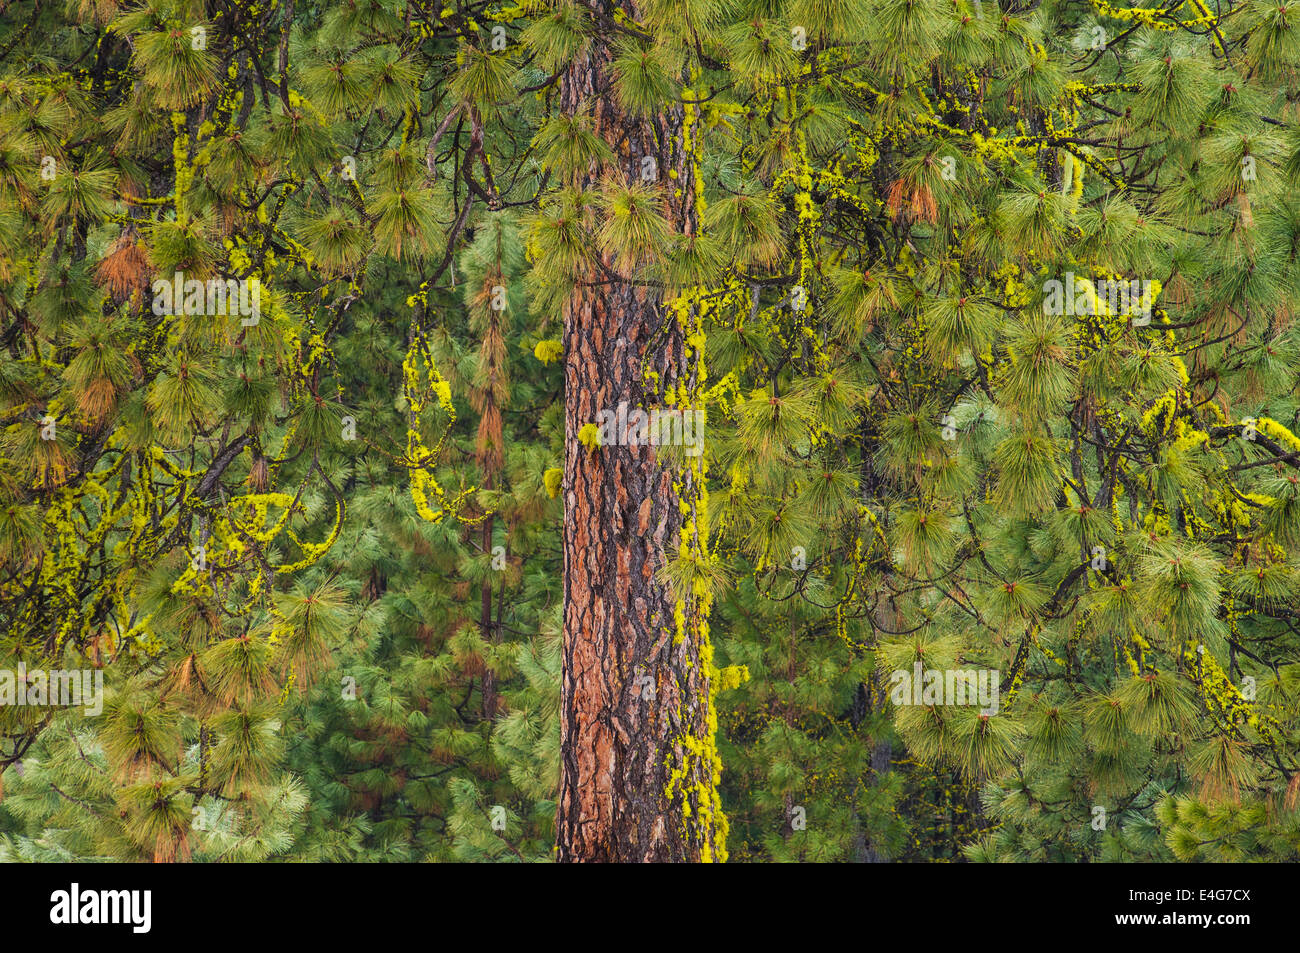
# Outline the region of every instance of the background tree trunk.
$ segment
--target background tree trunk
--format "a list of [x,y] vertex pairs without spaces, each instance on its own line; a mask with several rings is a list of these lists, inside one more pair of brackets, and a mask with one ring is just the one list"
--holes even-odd
[[[693,510],[691,478],[657,460],[654,447],[605,446],[589,449],[578,440],[579,430],[622,402],[649,410],[659,399],[643,378],[652,370],[665,385],[687,374],[683,332],[665,309],[659,291],[615,280],[593,268],[591,284],[578,285],[567,302],[564,328],[566,412],[564,563],[565,583],[562,707],[562,773],[557,822],[558,860],[622,862],[721,859],[726,823],[717,809],[707,660],[701,658],[700,608],[655,574],[680,544],[684,509]],[[647,155],[666,190],[669,218],[680,231],[693,232],[695,200],[682,150],[682,107],[676,104],[648,121],[621,113],[611,86],[611,45],[598,26],[586,53],[574,61],[562,79],[561,107],[569,115],[590,109],[627,182],[639,179]],[[600,175],[595,168],[568,185],[584,191],[595,187]],[[599,19],[610,19],[615,5],[594,0],[588,4]],[[604,265],[617,271],[604,249]]]

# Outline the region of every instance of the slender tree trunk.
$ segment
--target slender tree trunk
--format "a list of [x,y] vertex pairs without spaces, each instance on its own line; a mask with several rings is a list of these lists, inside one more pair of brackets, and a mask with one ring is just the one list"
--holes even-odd
[[[577,437],[583,425],[598,423],[599,411],[655,407],[659,397],[644,381],[650,371],[665,385],[689,377],[683,333],[657,291],[614,279],[593,267],[589,283],[580,283],[567,302],[564,322],[566,414],[564,562],[565,576],[561,789],[556,821],[559,861],[688,861],[725,859],[725,822],[716,799],[716,762],[709,711],[711,667],[703,612],[689,593],[678,593],[656,573],[680,546],[683,524],[694,528],[694,477],[657,460],[655,447],[616,445],[588,448]],[[611,147],[625,182],[640,179],[647,156],[665,189],[669,218],[681,231],[694,232],[695,199],[682,149],[680,104],[647,121],[620,113],[611,85],[611,37],[596,30],[586,54],[575,59],[562,78],[561,106],[570,115],[591,109],[599,133]],[[594,189],[603,170],[591,169],[569,185],[582,190]],[[615,4],[588,0],[589,9],[610,20]],[[612,273],[618,270],[606,253],[604,262]],[[634,6],[624,2],[621,9],[635,17]]]
[[[481,415],[476,444],[476,456],[484,474],[484,490],[491,492],[497,488],[497,478],[504,466],[504,450],[502,410],[508,399],[505,356],[505,338],[503,326],[504,298],[498,303],[497,290],[504,292],[505,278],[501,269],[501,233],[498,229],[495,266],[486,274],[479,299],[482,340],[479,357],[482,388],[472,392],[473,404]],[[484,518],[480,536],[482,551],[491,559],[494,571],[487,574],[480,588],[480,633],[484,642],[491,645],[498,644],[500,613],[494,623],[492,604],[494,579],[503,594],[506,587],[504,575],[497,581],[493,551],[495,516],[490,511]],[[483,672],[482,693],[483,718],[490,721],[497,716],[499,699],[496,676],[489,667]]]
[[[480,599],[480,632],[485,643],[495,643],[497,639],[492,614],[492,578],[490,574],[481,586]],[[495,673],[490,669],[486,669],[483,674],[482,695],[483,718],[489,721],[496,717],[497,710],[497,690]],[[484,552],[491,554],[493,539],[494,517],[489,514],[484,521],[481,536],[481,544]],[[485,489],[489,491],[494,490],[493,481],[490,476],[485,482]]]

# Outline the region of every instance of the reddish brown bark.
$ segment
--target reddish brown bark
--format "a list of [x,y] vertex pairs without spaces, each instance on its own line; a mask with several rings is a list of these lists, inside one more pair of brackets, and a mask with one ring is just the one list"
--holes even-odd
[[[497,487],[497,478],[503,467],[503,429],[500,399],[504,400],[508,394],[505,372],[505,343],[501,324],[502,310],[494,306],[495,288],[504,286],[504,278],[500,270],[500,250],[498,246],[497,265],[485,276],[479,299],[477,328],[483,336],[479,356],[482,386],[471,391],[472,405],[481,414],[476,447],[476,457],[484,475],[484,490],[491,491]],[[480,633],[485,644],[497,644],[501,633],[493,619],[492,602],[495,573],[489,573],[480,586]],[[484,719],[490,721],[497,716],[499,699],[495,672],[486,667],[482,682],[482,709]],[[480,544],[485,554],[492,555],[496,516],[490,512],[484,518],[480,536]],[[501,581],[500,588],[504,594],[505,584]]]
[[[697,803],[709,769],[691,761],[690,740],[708,736],[708,683],[696,631],[688,624],[680,639],[675,618],[678,595],[657,573],[678,547],[683,519],[677,469],[658,460],[654,447],[617,445],[588,449],[577,437],[582,427],[625,400],[630,408],[656,406],[658,398],[645,383],[646,371],[655,371],[660,382],[672,382],[686,372],[683,334],[663,305],[661,293],[592,269],[593,282],[576,287],[566,306],[564,331],[566,400],[564,653],[562,697],[562,778],[556,824],[559,861],[693,861],[717,852],[713,841],[718,836]],[[562,77],[561,107],[570,114],[592,109],[598,131],[617,157],[618,171],[630,182],[640,177],[643,157],[652,156],[662,178],[670,220],[682,231],[694,230],[694,197],[688,186],[674,196],[673,183],[689,182],[682,152],[680,105],[646,121],[620,113],[612,90],[609,41],[598,34]],[[593,189],[604,170],[591,169],[572,186]],[[615,5],[591,0],[589,8],[608,21]],[[689,620],[696,610],[688,595],[683,606]],[[603,251],[607,271],[617,273],[613,260]]]

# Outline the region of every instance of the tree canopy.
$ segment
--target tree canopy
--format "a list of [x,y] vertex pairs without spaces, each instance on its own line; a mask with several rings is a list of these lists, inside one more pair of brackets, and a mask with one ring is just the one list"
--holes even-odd
[[[1295,860],[1300,854],[1300,400],[1300,347],[1292,304],[1300,290],[1300,11],[1290,0],[1182,0],[1131,9],[1093,0],[541,0],[494,1],[13,0],[0,6],[0,671],[102,670],[104,711],[0,700],[0,859],[547,861],[555,856],[567,695],[561,693],[575,552],[650,538],[608,496],[592,498],[596,540],[574,538],[575,473],[642,460],[670,502],[654,543],[669,555],[643,574],[664,600],[663,630],[690,648],[675,688],[620,669],[635,706],[661,704],[662,742],[677,752],[663,789],[711,860]],[[672,420],[700,411],[700,454],[683,435],[638,456],[600,432],[619,399]],[[590,373],[616,381],[605,406],[578,403],[579,348],[595,342]],[[630,328],[576,317],[575,303],[599,299],[642,309]],[[979,683],[979,704],[922,692],[923,672]]]

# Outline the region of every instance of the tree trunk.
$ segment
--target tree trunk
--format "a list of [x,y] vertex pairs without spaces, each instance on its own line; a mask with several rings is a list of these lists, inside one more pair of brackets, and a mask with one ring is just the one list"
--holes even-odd
[[[587,448],[578,437],[583,425],[598,423],[599,411],[655,407],[658,392],[644,381],[654,371],[661,386],[691,378],[684,333],[656,290],[613,279],[593,267],[589,283],[580,283],[567,300],[564,323],[566,414],[564,562],[565,570],[561,789],[556,820],[559,861],[692,861],[725,859],[725,822],[715,793],[718,774],[710,714],[712,665],[703,606],[689,593],[678,593],[656,573],[681,544],[683,529],[694,540],[698,476],[658,462],[654,447],[615,445]],[[569,114],[592,110],[598,132],[611,147],[625,181],[640,179],[647,155],[664,189],[670,221],[683,232],[694,232],[695,200],[690,167],[683,154],[683,110],[679,104],[646,121],[620,113],[611,85],[611,32],[597,28],[586,53],[575,59],[562,78],[561,107]],[[594,189],[603,170],[591,169],[567,185],[582,190]],[[604,20],[611,19],[615,4],[589,0],[588,7]],[[618,272],[606,251],[600,251],[610,272]]]
[[[480,635],[485,643],[493,644],[497,642],[496,627],[493,622],[492,611],[492,578],[490,574],[481,586],[480,597]],[[484,669],[482,685],[482,707],[484,720],[490,721],[497,716],[497,690],[495,673],[489,668]],[[481,545],[484,552],[490,555],[492,550],[494,526],[494,516],[488,515],[484,520],[481,535]],[[490,475],[485,481],[484,488],[489,491],[494,489],[493,481]]]

